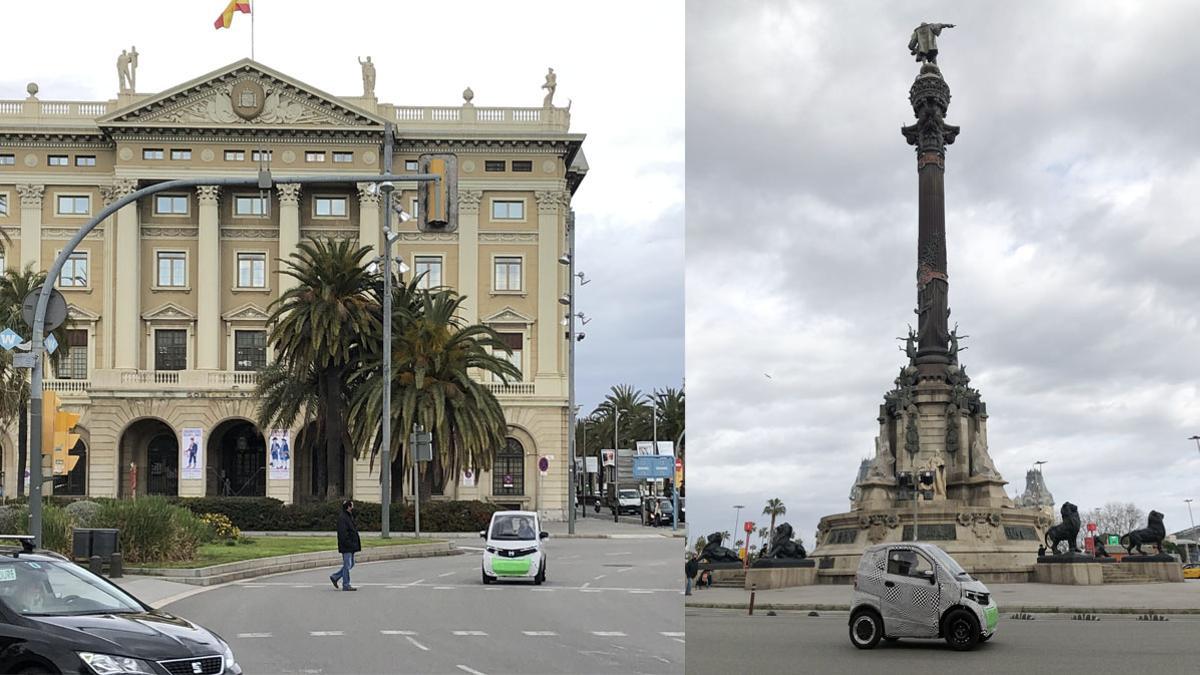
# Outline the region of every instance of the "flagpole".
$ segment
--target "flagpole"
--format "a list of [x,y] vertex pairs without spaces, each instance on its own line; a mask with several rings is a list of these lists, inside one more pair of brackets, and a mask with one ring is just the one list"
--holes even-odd
[[255,30],[254,32],[255,18],[255,12],[253,6],[253,0],[249,1],[251,12],[251,59],[255,60],[254,40]]

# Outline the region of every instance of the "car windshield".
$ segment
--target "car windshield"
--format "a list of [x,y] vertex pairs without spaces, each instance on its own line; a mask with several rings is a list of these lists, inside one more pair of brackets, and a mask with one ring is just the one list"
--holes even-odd
[[936,547],[930,547],[922,550],[928,553],[953,576],[958,579],[967,580],[971,579],[970,575],[950,556],[941,549]]
[[25,615],[71,615],[145,612],[144,608],[134,599],[102,579],[73,563],[65,562],[31,561],[16,559],[0,561],[0,598],[12,611]]
[[673,509],[672,503],[669,501],[660,501],[660,510],[664,512],[671,512]]
[[619,497],[623,499],[631,499],[639,497],[637,490],[621,490],[619,493]]
[[534,525],[534,518],[530,515],[506,514],[494,516],[490,532],[490,538],[497,540],[536,540],[538,535]]

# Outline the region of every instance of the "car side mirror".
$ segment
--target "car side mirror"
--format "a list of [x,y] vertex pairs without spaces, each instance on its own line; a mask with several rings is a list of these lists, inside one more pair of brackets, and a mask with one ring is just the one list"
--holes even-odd
[[480,531],[479,532],[479,536],[486,539],[486,530],[482,530]]
[[550,533],[545,531],[543,531],[539,533],[539,539],[546,539],[550,537]]
[[936,573],[932,570],[923,570],[920,574],[921,577],[928,579],[931,584],[934,584],[936,581]]

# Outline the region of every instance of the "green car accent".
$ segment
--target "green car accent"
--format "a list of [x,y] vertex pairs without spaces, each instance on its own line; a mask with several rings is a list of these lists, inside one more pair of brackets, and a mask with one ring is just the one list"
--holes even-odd
[[999,615],[998,607],[994,605],[984,608],[985,620],[986,618],[987,632],[990,634],[995,630],[998,623]]
[[528,556],[520,559],[507,559],[493,558],[492,563],[493,572],[499,576],[528,576],[531,568],[531,560]]

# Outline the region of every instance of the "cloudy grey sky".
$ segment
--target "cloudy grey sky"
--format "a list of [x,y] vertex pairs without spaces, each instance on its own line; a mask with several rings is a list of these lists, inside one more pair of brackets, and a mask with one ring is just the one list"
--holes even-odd
[[687,6],[687,372],[690,402],[689,499],[692,536],[734,527],[733,504],[745,504],[753,517],[772,496],[785,500],[789,520],[810,546],[820,516],[844,511],[859,462],[873,453],[877,407],[904,360],[895,340],[915,318],[916,158],[898,130],[914,118],[906,94],[919,68],[906,49],[911,30],[923,20],[958,24],[941,35],[939,62],[953,96],[947,120],[963,129],[946,154],[946,203],[952,319],[971,337],[961,358],[988,405],[990,450],[1013,495],[1024,487],[1024,472],[1039,459],[1058,504],[1068,499],[1086,510],[1116,499],[1163,511],[1170,532],[1189,526],[1184,497],[1200,498],[1200,452],[1188,437],[1200,433],[1200,223],[1193,199],[1200,193],[1200,91],[1198,87],[1200,4],[1184,2],[991,3],[762,1],[753,3],[701,0]]
[[[473,87],[477,106],[540,106],[545,92],[540,89],[547,66],[558,73],[557,105],[572,100],[572,131],[589,134],[584,149],[592,170],[573,200],[577,216],[577,268],[594,280],[580,290],[579,308],[593,319],[577,352],[579,402],[590,410],[613,383],[628,383],[646,390],[681,384],[683,373],[683,159],[684,152],[683,1],[618,0],[589,2],[454,0],[420,3],[351,0],[256,0],[254,5],[257,61],[332,94],[361,95],[359,57],[371,55],[377,66],[377,96],[398,105],[458,105],[465,86]],[[37,81],[42,100],[104,100],[117,97],[116,56],[134,44],[139,53],[138,91],[157,93],[249,55],[250,17],[237,13],[231,29],[215,31],[212,24],[228,0],[148,3],[143,0],[48,0],[34,3],[5,3],[6,36],[0,47],[0,99],[24,99],[26,83]]]

